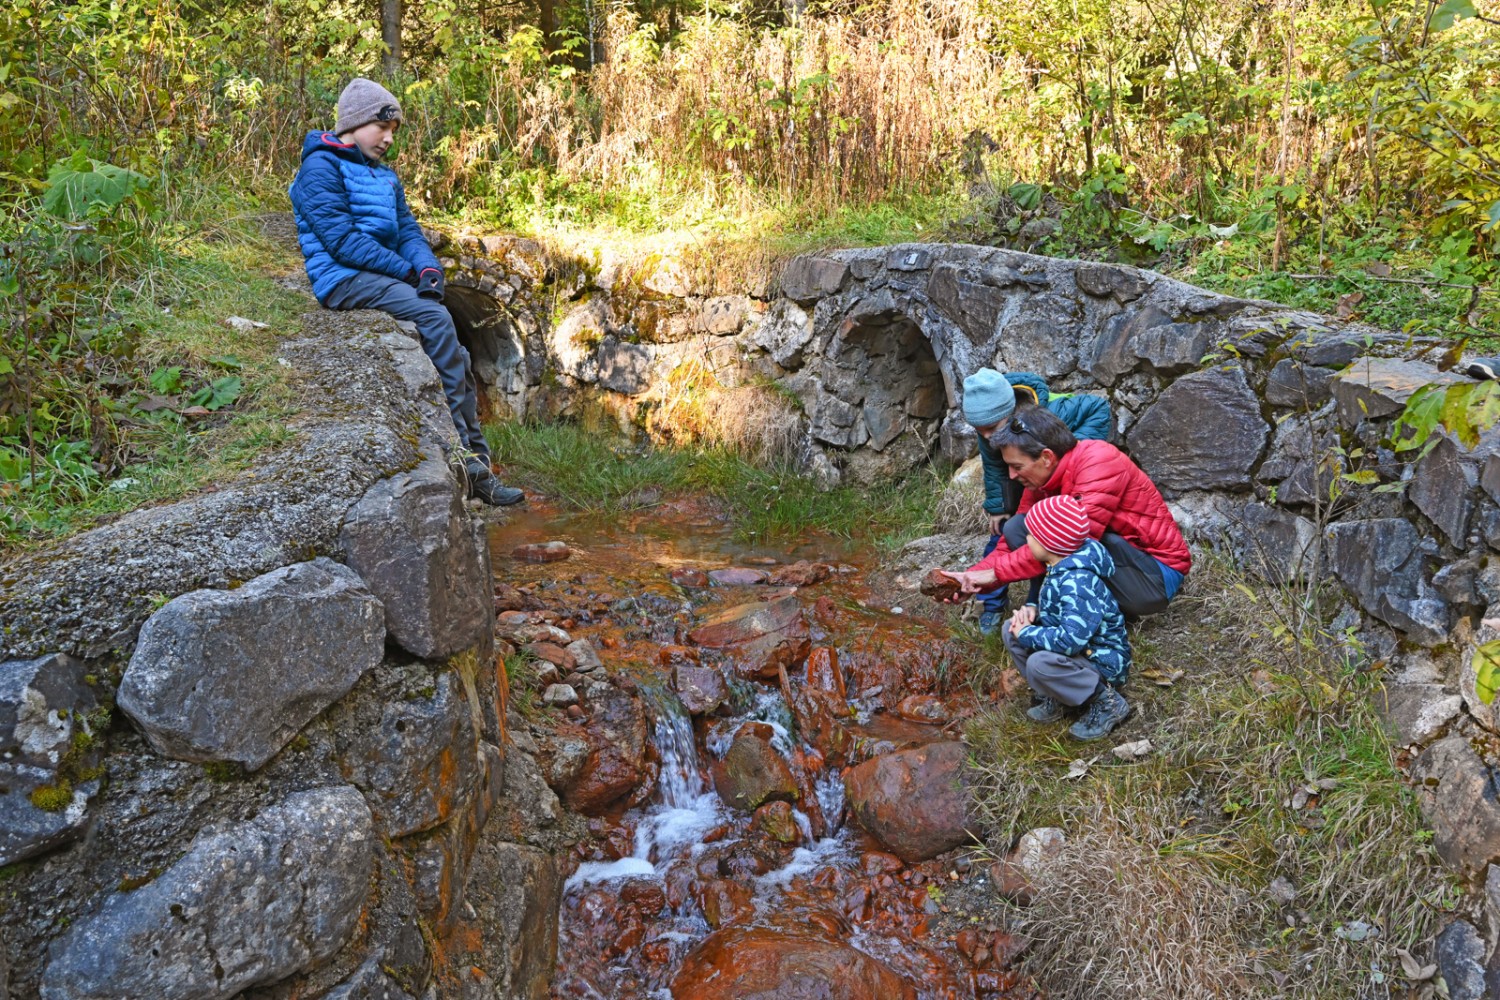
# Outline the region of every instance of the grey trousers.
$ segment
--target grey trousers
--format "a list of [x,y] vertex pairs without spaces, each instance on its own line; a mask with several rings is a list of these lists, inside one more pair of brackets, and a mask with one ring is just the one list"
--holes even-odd
[[1083,705],[1098,691],[1101,676],[1090,660],[1082,656],[1069,656],[1045,650],[1032,650],[1020,644],[1011,633],[1008,622],[1002,626],[1006,646],[1018,670],[1034,692],[1068,706]]
[[491,453],[482,432],[477,414],[477,393],[467,350],[459,343],[455,323],[442,301],[419,297],[415,288],[403,281],[373,272],[362,271],[340,283],[329,294],[325,304],[329,309],[346,310],[365,308],[385,311],[397,319],[415,323],[423,350],[432,361],[439,375],[452,418],[463,446],[477,456],[488,468]]

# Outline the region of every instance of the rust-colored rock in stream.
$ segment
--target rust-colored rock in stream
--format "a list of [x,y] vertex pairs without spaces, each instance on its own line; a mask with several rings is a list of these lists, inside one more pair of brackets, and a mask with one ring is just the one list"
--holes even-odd
[[512,550],[512,557],[519,561],[530,563],[549,563],[565,560],[571,556],[572,550],[563,542],[555,540],[542,543],[534,543],[519,546]]
[[916,990],[883,963],[845,944],[806,934],[794,934],[774,929],[732,926],[712,934],[688,955],[671,985],[671,995],[696,1000],[747,1000],[754,997],[781,1000],[916,1000]]
[[839,666],[837,651],[830,647],[816,647],[809,652],[806,667],[806,682],[810,686],[834,693],[841,700],[848,700],[843,674]]
[[969,797],[961,775],[967,750],[961,742],[947,741],[881,756],[854,767],[844,776],[849,807],[863,827],[908,863],[926,860],[969,841],[977,826],[969,810]]
[[695,589],[710,587],[710,580],[707,573],[700,569],[685,567],[680,567],[669,571],[668,578],[674,584],[680,587]]
[[794,689],[790,706],[803,740],[818,751],[829,766],[837,768],[846,763],[853,743],[852,735],[842,722],[852,716],[847,702],[842,695],[819,687],[806,685]]
[[786,762],[765,737],[747,730],[748,724],[738,732],[723,760],[713,766],[715,788],[723,801],[735,808],[751,812],[765,802],[775,800],[796,801],[798,794],[797,784]]
[[688,638],[697,646],[722,651],[730,660],[736,672],[744,678],[775,678],[779,668],[793,668],[806,657],[810,645],[808,624],[798,601],[792,596],[772,601],[744,604],[726,610],[691,632]]
[[754,915],[753,891],[750,886],[744,883],[715,878],[694,882],[690,889],[692,897],[702,911],[705,921],[714,929],[744,920]]
[[801,834],[796,822],[791,804],[784,801],[773,801],[765,804],[756,809],[752,821],[753,826],[773,840],[786,845],[795,845],[801,841]]
[[709,571],[707,575],[712,584],[719,587],[736,586],[755,586],[767,583],[768,576],[764,571],[741,567],[731,567]]
[[713,712],[726,700],[729,694],[727,684],[722,674],[714,667],[680,663],[675,668],[673,674],[673,684],[684,707],[691,715],[698,715]]
[[915,694],[902,699],[894,709],[895,714],[909,721],[937,725],[947,722],[950,717],[950,712],[942,700],[933,695]]
[[923,578],[919,586],[922,594],[937,601],[948,602],[959,592],[960,587],[958,583],[939,569],[931,569]]
[[799,560],[798,562],[778,568],[770,574],[769,581],[772,585],[804,587],[811,586],[825,581],[832,576],[833,567],[828,564]]
[[578,778],[565,794],[570,808],[587,815],[596,815],[617,801],[631,794],[646,778],[649,772],[645,764],[647,725],[644,712],[637,699],[615,689],[594,703],[594,710],[585,732],[589,752]]

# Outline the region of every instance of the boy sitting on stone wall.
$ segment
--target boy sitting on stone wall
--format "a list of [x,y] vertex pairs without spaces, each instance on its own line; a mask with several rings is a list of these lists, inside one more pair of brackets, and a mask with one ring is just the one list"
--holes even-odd
[[356,78],[342,91],[337,103],[337,121],[332,132],[310,131],[304,139],[301,166],[289,189],[307,272],[317,300],[328,309],[379,309],[416,325],[423,350],[436,366],[462,447],[471,495],[492,506],[508,506],[526,499],[522,491],[502,485],[491,469],[489,449],[480,427],[469,355],[459,342],[453,318],[443,303],[445,275],[408,208],[403,187],[392,168],[381,163],[403,118],[400,104],[388,90],[368,79]]
[[1090,520],[1082,503],[1067,494],[1040,499],[1026,514],[1027,544],[1033,556],[1047,567],[1036,606],[1028,605],[1015,611],[1003,636],[1017,668],[1038,698],[1026,715],[1040,724],[1062,719],[1068,707],[1085,706],[1084,714],[1069,730],[1076,739],[1088,741],[1104,737],[1131,715],[1132,709],[1115,688],[1125,681],[1131,661],[1131,650],[1119,604],[1104,580],[1114,573],[1114,563],[1102,544],[1090,537]]

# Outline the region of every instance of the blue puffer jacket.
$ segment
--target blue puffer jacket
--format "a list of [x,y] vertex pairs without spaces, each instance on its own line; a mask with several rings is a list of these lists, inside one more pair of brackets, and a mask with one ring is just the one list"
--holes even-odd
[[1105,580],[1114,574],[1115,566],[1109,554],[1097,540],[1088,539],[1079,551],[1048,568],[1040,590],[1037,624],[1022,629],[1016,637],[1019,643],[1034,650],[1047,650],[1066,655],[1085,655],[1097,668],[1105,680],[1115,683],[1124,682],[1131,664],[1131,650],[1122,613]]
[[[1029,395],[1034,396],[1038,405],[1045,407],[1065,423],[1078,439],[1109,440],[1112,428],[1112,414],[1108,401],[1102,397],[1085,394],[1052,394],[1045,380],[1033,373],[1007,373],[1006,378],[1017,391],[1018,401]],[[1014,501],[1019,497],[1020,489],[1006,490],[1009,470],[1000,455],[992,450],[984,439],[980,437],[979,445],[985,488],[984,510],[991,515],[1008,515],[1014,513]]]
[[334,133],[311,131],[304,140],[301,167],[288,190],[308,273],[315,295],[321,304],[336,285],[360,271],[370,271],[411,282],[423,268],[441,268],[410,212],[401,182],[390,167],[369,161],[354,143],[342,143]]

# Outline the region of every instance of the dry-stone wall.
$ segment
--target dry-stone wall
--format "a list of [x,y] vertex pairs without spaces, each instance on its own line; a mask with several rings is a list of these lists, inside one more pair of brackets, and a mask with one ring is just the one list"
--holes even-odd
[[309,339],[283,345],[287,378],[320,407],[295,426],[295,439],[251,474],[181,503],[137,512],[0,569],[0,997],[73,1000],[133,997],[379,1000],[545,996],[555,957],[561,850],[570,824],[527,750],[503,739],[488,546],[443,455],[454,435],[435,372],[410,334],[379,313],[317,314],[307,317]]
[[[444,243],[468,323],[483,330],[474,347],[490,376],[492,409],[513,413],[556,413],[589,398],[638,425],[687,363],[716,371],[724,381],[772,381],[800,403],[800,462],[829,483],[901,473],[939,454],[956,461],[973,455],[973,434],[961,418],[961,382],[980,366],[1040,373],[1058,390],[1104,394],[1117,414],[1117,439],[1159,484],[1191,539],[1225,549],[1273,581],[1329,575],[1342,585],[1350,601],[1340,622],[1370,661],[1384,664],[1388,717],[1400,740],[1411,747],[1438,850],[1451,866],[1493,886],[1493,909],[1500,910],[1500,813],[1494,761],[1477,751],[1500,733],[1500,709],[1478,696],[1471,659],[1476,645],[1500,635],[1500,429],[1470,448],[1445,435],[1421,457],[1389,449],[1390,423],[1420,385],[1460,383],[1445,344],[1350,324],[1268,303],[1223,296],[1129,266],[1058,260],[974,246],[920,245],[842,251],[793,259],[773,290],[696,277],[690,264],[659,253],[626,259],[597,249],[559,256],[510,237],[459,237]],[[1491,920],[1473,949],[1497,976],[1500,920]],[[1444,953],[1457,954],[1467,932],[1459,929]]]

